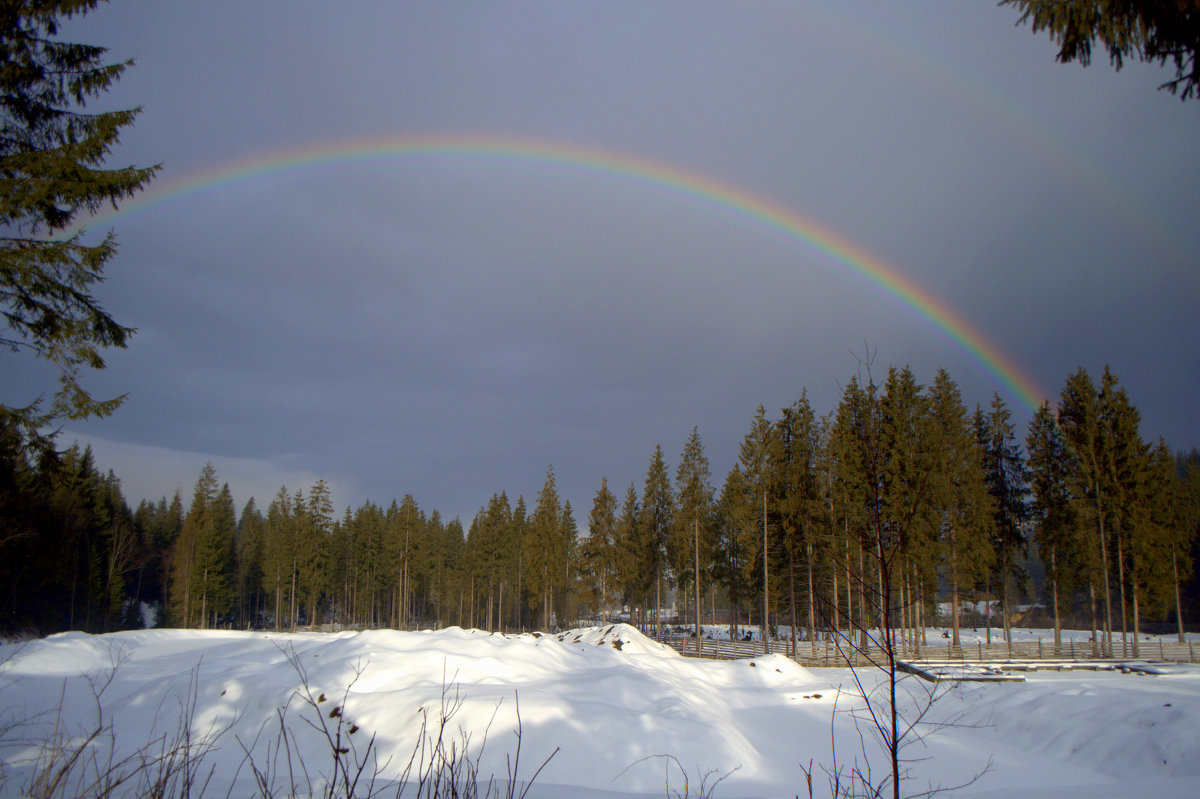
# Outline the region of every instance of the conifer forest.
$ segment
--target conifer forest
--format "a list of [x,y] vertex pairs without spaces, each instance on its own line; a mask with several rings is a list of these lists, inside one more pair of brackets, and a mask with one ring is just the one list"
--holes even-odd
[[892,624],[915,630],[939,623],[957,632],[962,609],[992,599],[1001,626],[1029,618],[1111,634],[1153,624],[1179,630],[1197,618],[1196,560],[1200,514],[1200,453],[1173,454],[1165,442],[1142,440],[1137,407],[1107,369],[1097,382],[1082,368],[1064,381],[1056,408],[1045,402],[1027,422],[1025,440],[1018,440],[1012,411],[996,394],[988,407],[966,408],[954,380],[942,370],[923,387],[908,368],[890,368],[881,384],[864,373],[847,380],[838,406],[821,416],[804,395],[775,415],[760,407],[750,421],[736,461],[723,477],[712,475],[700,434],[693,429],[673,470],[662,446],[654,446],[642,485],[611,486],[600,476],[591,508],[577,509],[560,500],[552,467],[535,496],[514,495],[500,486],[467,523],[420,507],[412,496],[335,511],[325,481],[237,507],[211,464],[202,466],[193,493],[129,506],[118,477],[77,447],[31,455],[11,428],[0,437],[0,584],[3,588],[2,625],[7,632],[108,631],[145,625],[240,628],[469,626],[485,629],[541,629],[628,612],[633,623],[652,624],[651,608],[667,608],[676,623],[706,622],[786,624],[811,638],[830,628],[864,629],[878,623],[867,586],[876,586],[868,519],[875,518],[897,553],[890,578]]

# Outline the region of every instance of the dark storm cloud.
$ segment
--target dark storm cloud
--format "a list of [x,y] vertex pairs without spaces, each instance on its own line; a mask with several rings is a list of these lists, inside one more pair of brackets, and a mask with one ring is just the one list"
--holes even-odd
[[[287,150],[341,140],[444,133],[535,139],[615,152],[715,179],[827,226],[931,291],[1007,353],[1050,393],[1080,364],[1097,374],[1109,361],[1143,411],[1143,431],[1183,448],[1200,445],[1194,398],[1200,355],[1195,323],[1200,225],[1194,140],[1200,108],[1154,91],[1161,74],[1136,64],[1120,72],[1054,65],[1052,46],[989,4],[504,4],[116,3],[70,25],[67,34],[139,59],[109,100],[145,108],[114,160],[164,164],[163,182]],[[108,308],[140,332],[95,384],[131,397],[118,416],[70,430],[93,438],[135,499],[189,487],[209,457],[242,501],[326,477],[342,505],[412,494],[424,508],[469,516],[496,490],[533,497],[551,463],[581,523],[602,475],[618,488],[641,480],[656,442],[674,463],[691,426],[698,425],[720,481],[759,402],[773,413],[807,389],[818,412],[832,410],[866,343],[879,349],[875,369],[910,362],[923,383],[944,365],[974,405],[999,390],[1013,406],[1019,398],[927,321],[842,262],[745,216],[619,175],[479,158],[358,161],[279,172],[178,197],[114,221],[123,248],[102,291]],[[13,372],[33,387],[31,369]]]

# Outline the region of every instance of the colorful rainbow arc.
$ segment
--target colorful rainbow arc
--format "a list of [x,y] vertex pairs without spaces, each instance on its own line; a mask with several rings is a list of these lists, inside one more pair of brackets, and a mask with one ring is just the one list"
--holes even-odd
[[540,166],[557,165],[583,171],[607,174],[673,191],[781,232],[839,262],[915,311],[1018,397],[1031,410],[1035,410],[1047,395],[1006,355],[935,295],[908,279],[899,270],[827,228],[763,198],[699,174],[614,153],[562,144],[491,137],[434,136],[372,139],[327,143],[248,159],[187,176],[124,204],[120,210],[95,216],[88,223],[104,223],[184,195],[292,169],[375,158],[440,155],[485,156],[527,162]]

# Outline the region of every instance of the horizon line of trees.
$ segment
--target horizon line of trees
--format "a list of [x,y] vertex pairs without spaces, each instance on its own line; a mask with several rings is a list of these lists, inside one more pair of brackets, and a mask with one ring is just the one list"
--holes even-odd
[[[128,508],[115,475],[96,468],[90,449],[40,453],[32,462],[17,430],[0,427],[0,583],[4,590],[0,630],[107,630],[145,626],[144,606],[156,608],[157,623],[183,627],[413,626],[454,624],[490,630],[554,626],[626,607],[639,625],[656,624],[666,596],[698,626],[703,619],[781,625],[812,639],[825,631],[878,629],[886,603],[904,640],[914,641],[933,623],[947,624],[957,644],[961,607],[998,599],[1005,638],[1017,604],[1041,603],[1052,613],[1056,639],[1065,617],[1087,625],[1110,649],[1115,632],[1137,634],[1144,621],[1173,622],[1182,637],[1185,615],[1195,621],[1198,603],[1193,567],[1200,542],[1200,452],[1173,455],[1164,443],[1141,439],[1138,411],[1107,367],[1097,385],[1082,367],[1065,380],[1055,409],[1045,402],[1031,418],[1024,442],[1017,442],[1010,411],[999,396],[969,413],[953,380],[941,369],[929,386],[918,385],[910,369],[890,367],[879,385],[864,361],[831,412],[817,416],[804,393],[774,420],[759,406],[733,466],[716,489],[698,429],[692,429],[672,479],[661,444],[654,447],[641,491],[631,482],[621,500],[602,477],[581,538],[571,504],[560,499],[552,466],[531,507],[501,491],[492,496],[467,525],[421,509],[409,494],[385,507],[369,502],[336,518],[325,481],[292,493],[282,487],[264,511],[251,498],[238,515],[229,488],[206,463],[186,508],[181,495]],[[884,576],[874,550],[882,533],[895,551]],[[1045,574],[1039,592],[1033,574]]]

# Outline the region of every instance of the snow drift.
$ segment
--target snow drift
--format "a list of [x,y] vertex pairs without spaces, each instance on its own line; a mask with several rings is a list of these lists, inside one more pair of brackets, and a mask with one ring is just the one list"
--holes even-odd
[[[72,633],[0,648],[0,703],[5,795],[15,795],[34,777],[39,746],[56,728],[81,739],[98,725],[110,725],[117,752],[133,750],[174,730],[189,707],[192,734],[222,733],[204,761],[213,770],[208,795],[253,795],[255,766],[268,761],[283,719],[314,787],[330,778],[330,748],[309,722],[328,708],[356,729],[356,752],[373,736],[382,780],[397,780],[420,735],[422,719],[432,723],[447,703],[455,707],[450,724],[454,739],[478,762],[481,775],[505,778],[521,732],[518,782],[529,779],[548,756],[529,797],[663,796],[665,787],[682,792],[685,773],[693,794],[699,781],[722,778],[715,797],[789,797],[806,794],[801,764],[817,766],[816,794],[824,794],[820,765],[832,765],[831,730],[841,762],[887,768],[868,733],[864,752],[853,711],[863,709],[846,670],[806,669],[779,655],[725,662],[686,659],[624,624],[553,634],[502,635],[456,628],[424,632],[270,633],[174,630],[133,631],[100,636]],[[984,775],[955,796],[1001,796],[1014,789],[1033,797],[1131,795],[1192,796],[1200,767],[1194,755],[1200,708],[1200,671],[1180,669],[1156,677],[1100,673],[1035,675],[1023,684],[971,684],[952,689],[935,704],[911,755],[909,790],[966,782],[986,768]],[[906,682],[905,713],[924,702],[926,683]],[[305,690],[328,699],[318,710],[303,701]]]

